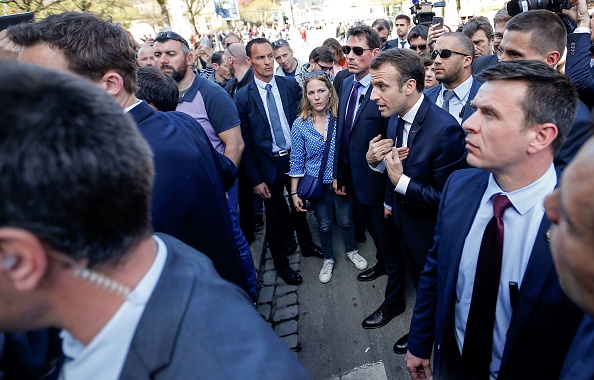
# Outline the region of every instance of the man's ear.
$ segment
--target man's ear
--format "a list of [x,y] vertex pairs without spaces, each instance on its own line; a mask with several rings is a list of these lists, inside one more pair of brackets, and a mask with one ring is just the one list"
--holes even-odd
[[188,66],[191,66],[194,62],[194,54],[193,52],[189,52],[186,57],[186,62]]
[[115,98],[121,93],[124,88],[124,80],[120,74],[113,70],[109,70],[109,71],[105,73],[98,83],[101,88],[109,94]]
[[528,131],[534,134],[528,149],[528,154],[534,154],[539,152],[545,149],[551,149],[552,144],[558,136],[558,129],[556,125],[552,123],[543,123],[545,124],[540,124],[532,128]]
[[23,292],[35,290],[47,272],[48,266],[48,259],[46,249],[38,238],[28,231],[17,228],[4,227],[0,229],[0,274],[8,277],[16,289]]
[[550,52],[546,54],[545,59],[547,61],[545,61],[549,66],[553,67],[558,64],[558,63],[561,58],[562,54],[557,51],[550,51]]

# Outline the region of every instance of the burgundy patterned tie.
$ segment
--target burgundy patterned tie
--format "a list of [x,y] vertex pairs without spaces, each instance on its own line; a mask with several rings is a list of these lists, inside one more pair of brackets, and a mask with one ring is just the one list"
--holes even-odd
[[478,258],[470,309],[466,328],[462,353],[462,358],[467,371],[475,375],[474,379],[489,379],[489,368],[492,356],[493,333],[495,320],[495,314],[497,302],[501,271],[504,235],[503,215],[505,210],[512,205],[506,195],[496,194],[492,198],[494,215],[485,229]]

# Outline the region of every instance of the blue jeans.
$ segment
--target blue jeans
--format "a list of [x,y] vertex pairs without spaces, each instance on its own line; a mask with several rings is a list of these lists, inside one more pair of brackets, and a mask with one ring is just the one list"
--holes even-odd
[[316,219],[317,219],[321,246],[323,251],[324,259],[334,259],[333,238],[332,230],[334,223],[335,216],[338,223],[345,246],[346,252],[355,251],[355,232],[353,220],[353,199],[350,193],[344,196],[335,194],[331,184],[325,184],[322,198],[310,202],[313,208]]
[[255,297],[256,293],[256,272],[250,247],[245,237],[244,236],[240,226],[238,210],[238,185],[237,180],[228,192],[228,204],[231,217],[232,226],[235,236],[235,242],[240,252],[240,255],[244,272],[248,281],[250,288],[250,296]]

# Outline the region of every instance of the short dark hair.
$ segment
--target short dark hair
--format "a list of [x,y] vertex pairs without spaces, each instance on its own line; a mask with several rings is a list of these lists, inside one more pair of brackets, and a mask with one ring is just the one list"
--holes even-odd
[[462,53],[464,53],[472,57],[473,61],[475,57],[475,50],[474,45],[472,41],[468,36],[461,32],[446,32],[441,35],[438,39],[449,37],[457,39],[458,41],[457,49]]
[[420,56],[414,51],[410,49],[388,49],[375,57],[371,62],[370,69],[375,70],[386,64],[389,64],[397,69],[400,75],[399,88],[402,89],[402,86],[410,79],[414,79],[416,82],[416,90],[423,93],[424,87],[425,67]]
[[513,31],[517,31],[531,35],[531,47],[544,56],[551,51],[557,51],[562,55],[565,49],[567,41],[567,31],[561,19],[554,13],[546,10],[540,9],[521,13],[511,18],[506,25],[506,30]]
[[552,144],[554,155],[558,152],[563,144],[571,128],[577,112],[578,98],[577,90],[568,78],[543,62],[531,60],[523,60],[521,61],[513,61],[501,62],[486,69],[479,74],[478,78],[482,81],[493,81],[500,80],[525,82],[527,86],[526,94],[523,101],[524,120],[528,127],[536,124],[549,123],[555,124],[558,129],[558,136]]
[[425,40],[429,39],[428,38],[428,27],[424,25],[417,25],[410,29],[407,39],[410,44],[411,39],[420,37]]
[[312,50],[309,56],[309,60],[313,60],[316,62],[320,61],[327,62],[335,62],[336,58],[334,53],[331,48],[321,46],[317,47]]
[[406,21],[409,26],[410,26],[411,22],[411,20],[409,16],[402,14],[400,14],[395,17],[395,19],[396,21],[402,19]]
[[376,31],[381,31],[385,29],[388,30],[389,33],[391,30],[390,24],[384,19],[377,19],[372,23],[371,27],[373,28],[378,30]]
[[180,48],[186,57],[191,51],[188,42],[180,35],[174,32],[170,31],[171,32],[164,32],[158,33],[156,37],[154,38],[154,42],[163,43],[172,40],[176,41],[180,43]]
[[339,41],[334,38],[329,38],[325,40],[324,41],[322,45],[322,46],[330,48],[335,54],[336,61],[342,61],[345,57],[344,53],[342,49],[342,46]]
[[347,39],[351,37],[351,36],[356,37],[364,38],[367,44],[370,49],[378,49],[381,47],[381,43],[379,35],[374,29],[366,25],[362,24],[354,27],[348,30],[347,35]]
[[130,116],[125,113],[109,94],[82,78],[32,65],[0,62],[0,121],[0,177],[0,226],[20,228],[32,233],[52,250],[68,256],[76,261],[87,260],[89,268],[104,264],[114,264],[131,248],[152,232],[149,214],[151,192],[154,174],[151,150]]
[[124,89],[132,95],[136,90],[136,54],[132,47],[130,38],[125,30],[109,21],[101,19],[93,14],[76,12],[65,12],[57,15],[51,15],[37,22],[31,23],[23,23],[9,28],[8,32],[10,39],[18,45],[29,46],[41,43],[46,43],[63,51],[68,62],[71,71],[97,82],[109,71],[113,70],[123,77]]
[[211,57],[211,64],[215,64],[220,65],[223,58],[224,51],[217,51],[213,53]]
[[259,37],[261,38],[256,38],[249,41],[246,46],[245,48],[247,57],[251,58],[252,48],[253,44],[267,44],[271,46],[272,49],[272,45],[271,43],[268,39]]
[[493,29],[487,17],[481,16],[475,16],[467,21],[462,30],[463,33],[470,38],[479,30],[483,30],[485,34],[488,39],[493,39]]
[[426,55],[427,56],[422,57],[422,59],[424,67],[429,67],[433,65],[434,64],[434,60],[432,60],[430,56]]
[[178,104],[179,92],[177,82],[169,75],[162,70],[156,67],[144,67],[138,69],[138,90],[136,93],[136,98],[143,100],[152,105],[159,111],[175,111]]

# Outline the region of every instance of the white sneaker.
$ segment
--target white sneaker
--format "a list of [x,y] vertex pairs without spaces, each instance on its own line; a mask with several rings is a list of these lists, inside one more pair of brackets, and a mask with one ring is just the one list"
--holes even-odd
[[334,263],[334,259],[325,259],[323,262],[323,266],[320,272],[319,277],[320,282],[324,284],[329,282],[331,280]]
[[362,270],[366,269],[368,266],[366,259],[359,255],[357,250],[353,250],[355,251],[347,252],[346,254],[347,256],[357,269]]

